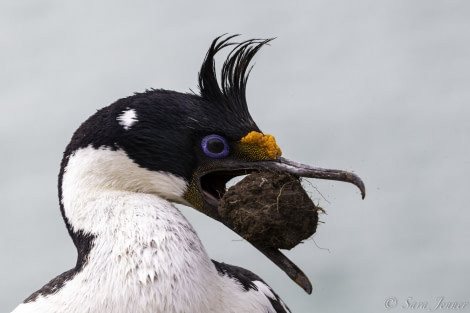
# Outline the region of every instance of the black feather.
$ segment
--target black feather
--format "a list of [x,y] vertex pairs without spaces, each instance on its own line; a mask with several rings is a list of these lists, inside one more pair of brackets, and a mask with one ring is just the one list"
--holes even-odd
[[[207,53],[199,74],[199,87],[201,97],[210,102],[224,107],[228,112],[236,114],[245,119],[251,120],[246,99],[246,88],[247,82],[252,66],[250,66],[251,61],[261,47],[274,39],[251,39],[238,43],[229,41],[239,35],[233,35],[225,38],[222,36],[216,38],[212,43]],[[214,57],[220,51],[229,46],[235,46],[228,56],[222,67],[220,86],[217,77]]]
[[259,291],[254,282],[257,281],[265,285],[272,293],[274,297],[272,298],[269,296],[265,295],[270,302],[274,309],[276,313],[289,313],[290,309],[286,306],[280,298],[260,277],[248,270],[240,267],[224,263],[222,263],[212,260],[220,276],[226,276],[238,282],[243,288],[245,292],[249,292],[250,290],[254,290]]

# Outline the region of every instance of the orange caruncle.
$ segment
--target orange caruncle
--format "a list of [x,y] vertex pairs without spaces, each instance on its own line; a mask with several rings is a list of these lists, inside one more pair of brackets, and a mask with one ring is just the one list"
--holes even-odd
[[262,151],[258,151],[258,153],[262,152],[261,154],[265,155],[271,159],[275,159],[279,156],[281,156],[282,152],[278,145],[276,143],[274,136],[268,134],[264,134],[254,131],[252,131],[249,133],[240,140],[241,143],[251,145],[255,145]]

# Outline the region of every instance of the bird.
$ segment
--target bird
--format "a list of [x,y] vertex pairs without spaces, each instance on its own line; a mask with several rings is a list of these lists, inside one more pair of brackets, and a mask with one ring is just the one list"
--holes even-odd
[[[28,297],[12,311],[13,313],[44,312],[50,313],[137,312],[159,313],[208,312],[226,313],[235,312],[290,312],[289,308],[265,281],[247,269],[213,260],[208,255],[194,228],[175,204],[181,204],[191,207],[224,224],[228,224],[218,213],[217,207],[229,180],[238,176],[264,170],[274,170],[299,176],[348,182],[356,185],[365,197],[365,187],[360,177],[351,172],[318,168],[285,159],[273,136],[262,132],[249,113],[246,97],[247,80],[252,69],[252,59],[262,47],[271,42],[273,38],[236,41],[239,35],[222,35],[213,40],[205,56],[198,75],[198,93],[192,91],[184,93],[161,89],[149,89],[118,100],[96,112],[78,127],[63,153],[58,180],[58,190],[60,211],[69,234],[77,250],[77,264],[70,270],[60,274]],[[257,248],[306,291],[311,292],[310,282],[299,268],[278,250],[253,244]],[[216,54],[229,47],[230,50],[218,75],[215,63]]]

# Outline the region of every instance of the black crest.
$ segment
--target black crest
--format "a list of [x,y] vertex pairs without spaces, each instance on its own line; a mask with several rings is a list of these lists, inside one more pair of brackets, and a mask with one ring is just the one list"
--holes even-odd
[[[249,75],[252,68],[250,65],[251,60],[261,47],[273,40],[275,38],[265,39],[252,39],[237,43],[230,40],[239,35],[233,35],[225,38],[222,36],[216,38],[212,43],[207,53],[199,74],[199,86],[201,97],[209,101],[223,106],[228,111],[251,118],[249,114],[246,99],[246,86]],[[229,46],[234,46],[223,65],[221,72],[221,80],[219,85],[216,72],[214,56],[221,50]]]

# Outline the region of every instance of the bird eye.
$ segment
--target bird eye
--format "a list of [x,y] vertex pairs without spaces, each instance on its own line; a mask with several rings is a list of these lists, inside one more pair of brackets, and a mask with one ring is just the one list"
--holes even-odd
[[225,158],[229,153],[229,146],[226,140],[222,137],[218,135],[213,134],[207,136],[202,139],[201,145],[204,153],[208,156],[212,158]]

